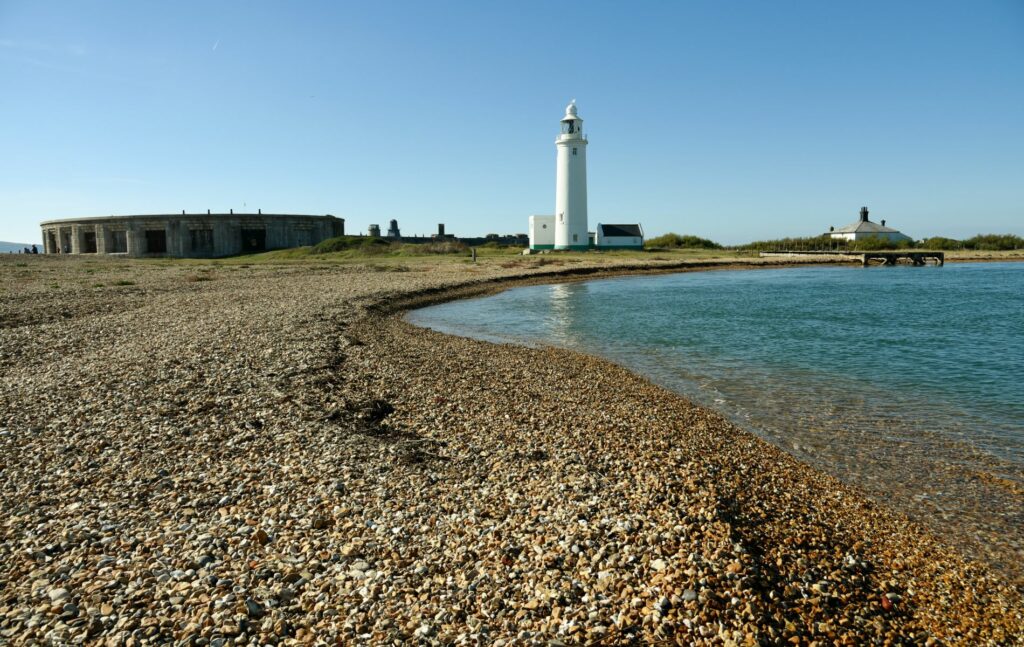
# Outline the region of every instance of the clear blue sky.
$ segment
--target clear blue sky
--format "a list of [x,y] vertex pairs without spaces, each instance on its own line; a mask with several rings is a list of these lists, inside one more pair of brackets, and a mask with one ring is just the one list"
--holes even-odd
[[556,132],[566,103],[575,97],[588,134],[589,223],[640,221],[650,236],[674,230],[730,243],[788,235],[812,235],[855,220],[860,206],[914,237],[1024,232],[1024,0],[860,2],[778,1],[499,3],[481,2],[60,2],[4,0],[0,2],[0,240],[39,241],[39,220],[94,215],[241,210],[294,213],[331,213],[345,218],[350,234],[397,217],[404,234],[431,233],[439,222],[460,235],[524,232],[528,215],[553,212]]

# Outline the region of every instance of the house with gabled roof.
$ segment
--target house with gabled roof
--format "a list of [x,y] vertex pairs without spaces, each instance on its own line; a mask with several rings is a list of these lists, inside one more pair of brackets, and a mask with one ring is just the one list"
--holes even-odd
[[861,208],[859,220],[848,225],[838,228],[831,227],[827,235],[834,239],[854,241],[870,238],[878,238],[895,242],[906,240],[912,240],[912,238],[895,229],[885,226],[885,220],[881,220],[880,224],[872,222],[868,219],[869,212],[866,206]]

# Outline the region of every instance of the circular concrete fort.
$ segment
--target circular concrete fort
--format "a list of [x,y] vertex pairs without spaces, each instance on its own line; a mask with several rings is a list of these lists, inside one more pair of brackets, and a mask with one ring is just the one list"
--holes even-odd
[[344,219],[329,215],[237,214],[192,214],[134,215],[55,220],[41,222],[45,254],[115,254],[133,257],[166,257],[211,258],[316,244],[328,238],[344,235]]

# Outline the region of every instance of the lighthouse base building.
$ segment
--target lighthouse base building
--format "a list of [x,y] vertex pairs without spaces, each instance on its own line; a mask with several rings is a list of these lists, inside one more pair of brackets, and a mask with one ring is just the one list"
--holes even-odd
[[555,223],[555,217],[552,215],[534,215],[529,217],[529,225],[528,229],[529,241],[529,248],[532,250],[553,250],[555,247],[555,235],[554,231]]

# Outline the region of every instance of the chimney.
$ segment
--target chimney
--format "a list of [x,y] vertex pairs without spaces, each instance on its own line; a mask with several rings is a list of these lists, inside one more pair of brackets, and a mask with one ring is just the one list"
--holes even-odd
[[886,223],[886,220],[884,219],[883,218],[880,222],[881,226],[883,226],[884,227]]
[[867,207],[863,207],[860,211],[860,221],[863,222],[867,222],[868,220],[868,215],[869,213]]
[[207,210],[208,215],[210,215],[210,209]]
[[445,226],[443,223],[439,223],[438,226],[438,237],[442,239],[445,235]]
[[229,210],[231,215],[233,215],[233,208]]
[[258,214],[261,215],[262,211],[261,213],[261,209],[258,209]]

